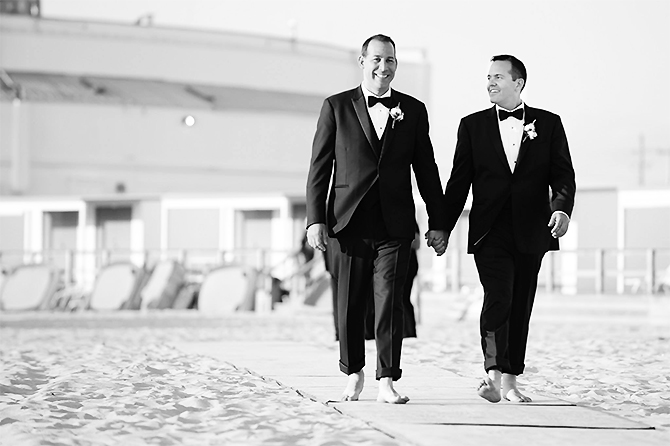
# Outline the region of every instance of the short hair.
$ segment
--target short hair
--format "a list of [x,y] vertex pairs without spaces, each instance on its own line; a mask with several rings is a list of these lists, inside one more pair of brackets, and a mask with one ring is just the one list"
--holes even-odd
[[394,54],[396,49],[394,41],[390,37],[381,34],[377,34],[366,39],[362,46],[361,50],[361,54],[364,58],[367,54],[367,51],[369,43],[374,40],[377,40],[384,43],[389,43],[393,46]]
[[521,91],[525,88],[527,81],[527,72],[524,64],[517,58],[511,55],[498,55],[491,58],[491,62],[502,61],[509,61],[512,66],[511,72],[512,80],[516,80],[520,78],[524,79],[524,84]]

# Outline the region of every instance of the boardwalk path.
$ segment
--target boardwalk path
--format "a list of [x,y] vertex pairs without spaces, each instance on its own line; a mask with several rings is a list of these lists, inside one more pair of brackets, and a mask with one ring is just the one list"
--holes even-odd
[[[521,383],[543,405],[523,408],[483,403],[471,391],[481,373],[475,310],[468,311],[465,302],[452,302],[436,296],[425,301],[418,338],[405,341],[403,361],[406,376],[397,385],[413,399],[406,408],[374,404],[374,380],[370,378],[361,403],[321,404],[338,396],[342,377],[338,371],[330,315],[323,309],[283,311],[267,316],[240,314],[223,317],[207,317],[194,312],[46,314],[6,314],[0,316],[0,444],[278,444],[438,444],[448,431],[458,445],[468,438],[478,441],[493,434],[514,437],[554,439],[575,444],[662,444],[670,438],[670,362],[669,355],[670,325],[664,324],[657,308],[611,300],[609,306],[555,307],[551,297],[538,306],[531,333],[527,371]],[[573,407],[593,413],[595,418],[569,419],[549,412]],[[327,381],[300,376],[307,368]],[[579,421],[602,429],[574,428]],[[495,426],[491,414],[505,426]],[[385,425],[379,420],[391,420],[394,426]],[[598,418],[604,411],[611,418]],[[550,428],[531,427],[543,423]],[[559,430],[561,423],[572,428]]]

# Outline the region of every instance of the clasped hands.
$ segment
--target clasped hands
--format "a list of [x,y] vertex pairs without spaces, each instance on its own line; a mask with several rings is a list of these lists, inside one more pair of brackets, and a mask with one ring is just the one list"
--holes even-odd
[[[315,249],[324,252],[326,249],[328,235],[327,232],[326,225],[321,223],[317,223],[308,227],[307,232],[307,241],[310,246]],[[438,256],[443,255],[447,248],[448,242],[448,235],[445,231],[439,230],[428,230],[425,235],[427,246],[433,248]]]
[[428,230],[425,235],[426,242],[428,247],[432,247],[438,256],[443,255],[446,251],[448,244],[448,240],[449,234],[442,230]]

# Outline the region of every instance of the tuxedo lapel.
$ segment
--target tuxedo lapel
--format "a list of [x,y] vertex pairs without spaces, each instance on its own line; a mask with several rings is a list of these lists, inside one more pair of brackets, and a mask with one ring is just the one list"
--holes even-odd
[[[519,153],[517,157],[517,167],[521,162],[528,149],[531,144],[531,140],[524,132],[522,138],[522,142],[520,146]],[[535,109],[525,106],[524,127],[529,124],[536,120]]]
[[498,122],[498,118],[495,105],[493,106],[487,115],[487,119],[489,128],[488,134],[494,147],[494,151],[496,152],[500,159],[506,167],[509,172],[512,173],[505,152],[503,145]]
[[372,149],[379,158],[380,155],[377,149],[377,137],[371,125],[371,121],[368,114],[366,101],[360,86],[355,91],[352,99],[352,103],[360,124]]

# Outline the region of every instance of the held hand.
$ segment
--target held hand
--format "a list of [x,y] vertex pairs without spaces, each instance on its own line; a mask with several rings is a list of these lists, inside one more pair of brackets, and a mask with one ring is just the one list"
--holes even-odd
[[559,238],[563,236],[567,232],[570,222],[570,218],[564,213],[559,211],[555,211],[552,215],[550,220],[548,226],[551,230],[551,235],[555,238]]
[[326,225],[321,223],[317,223],[309,226],[307,230],[307,241],[310,246],[315,249],[320,251],[325,252],[327,243],[327,232]]
[[447,248],[448,244],[448,234],[441,230],[429,230],[425,235],[427,242],[427,246],[432,247],[435,251],[438,256],[443,255]]

